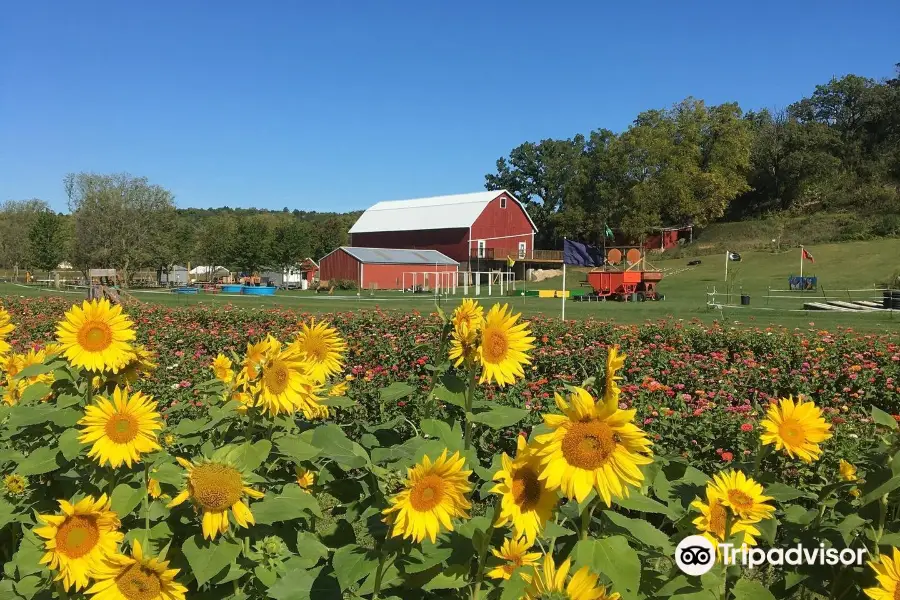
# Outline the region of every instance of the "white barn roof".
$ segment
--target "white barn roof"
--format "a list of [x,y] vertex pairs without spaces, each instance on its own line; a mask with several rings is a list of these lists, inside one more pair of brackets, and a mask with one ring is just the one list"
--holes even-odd
[[[472,225],[490,202],[504,193],[516,203],[521,204],[512,194],[505,190],[496,190],[463,194],[406,200],[379,202],[365,211],[349,231],[350,234],[359,233],[439,229],[468,228]],[[536,232],[536,227],[529,216],[532,227]]]
[[439,251],[427,249],[393,249],[346,247],[341,247],[325,256],[341,250],[365,264],[412,264],[435,265],[458,265],[459,263],[451,259]]

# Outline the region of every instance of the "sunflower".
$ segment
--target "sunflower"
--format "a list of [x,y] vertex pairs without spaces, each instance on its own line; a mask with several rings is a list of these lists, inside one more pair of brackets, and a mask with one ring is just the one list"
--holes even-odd
[[761,422],[764,432],[760,437],[763,444],[775,444],[776,450],[784,449],[791,458],[796,457],[805,462],[811,463],[821,455],[820,443],[833,437],[829,432],[831,426],[821,415],[821,411],[812,401],[804,402],[799,396],[795,404],[794,397],[790,396],[770,406],[767,413],[767,418]]
[[511,578],[514,571],[518,568],[524,566],[534,566],[541,555],[540,553],[528,553],[531,544],[523,538],[518,540],[509,539],[505,539],[499,551],[492,548],[493,555],[505,562],[488,571],[487,576],[494,579],[502,579],[507,580]]
[[74,587],[76,591],[87,587],[96,569],[102,568],[104,561],[117,553],[118,544],[125,536],[119,532],[120,522],[115,512],[110,510],[111,502],[105,494],[95,499],[89,495],[75,504],[63,500],[58,501],[62,515],[38,515],[38,520],[44,525],[34,529],[34,533],[47,541],[43,544],[46,551],[39,564],[47,564],[50,569],[60,571],[55,580],[62,581],[66,591]]
[[143,378],[149,378],[157,368],[156,358],[156,354],[142,345],[134,345],[128,360],[121,368],[117,374],[110,378],[111,383],[119,383],[128,387]]
[[216,357],[211,366],[215,377],[220,381],[227,384],[232,381],[234,374],[232,362],[229,358],[220,353]]
[[455,326],[450,341],[448,356],[456,368],[464,363],[471,364],[477,359],[478,353],[478,337],[476,327],[470,327],[465,323],[461,323]]
[[841,459],[839,463],[839,470],[841,478],[845,481],[852,482],[858,480],[857,473],[857,469],[855,466],[843,459]]
[[168,569],[169,562],[144,556],[143,550],[138,540],[133,540],[132,545],[132,553],[130,557],[120,554],[111,557],[94,575],[95,583],[85,592],[93,596],[94,600],[185,600],[187,588],[174,580],[180,569]]
[[603,399],[605,403],[614,407],[618,405],[621,391],[618,386],[617,381],[623,378],[615,374],[624,367],[626,355],[620,354],[617,345],[608,350],[606,365],[606,377],[604,394]]
[[13,406],[17,404],[23,393],[28,386],[27,382],[23,380],[15,381],[11,378],[8,378],[2,398],[2,402],[9,406]]
[[544,414],[544,422],[553,432],[537,436],[536,441],[543,446],[539,451],[543,468],[540,478],[551,489],[561,488],[567,497],[582,502],[594,488],[609,507],[613,497],[621,498],[629,495],[628,485],[639,486],[645,477],[638,466],[652,463],[650,442],[646,434],[632,422],[636,410],[620,410],[616,407],[597,402],[585,389],[575,387],[568,403],[557,393],[555,402],[564,415]]
[[521,315],[512,315],[508,305],[501,306],[497,304],[492,307],[485,318],[481,332],[481,342],[478,348],[478,359],[483,368],[479,383],[494,381],[503,387],[506,383],[512,384],[524,377],[523,365],[531,363],[527,353],[533,348],[534,337],[530,337],[529,322],[516,323]]
[[267,338],[255,344],[248,343],[244,361],[242,365],[242,374],[245,380],[250,381],[255,380],[259,375],[259,364],[264,361],[269,348],[271,338]]
[[101,466],[107,463],[115,469],[124,463],[130,468],[134,462],[140,462],[141,455],[161,449],[155,432],[163,428],[161,416],[157,411],[157,403],[139,391],[129,396],[128,391],[115,387],[112,400],[102,397],[97,397],[93,405],[85,407],[85,416],[77,423],[84,426],[78,441],[84,444],[93,444],[88,456],[96,459]]
[[254,401],[253,397],[250,393],[242,391],[233,391],[230,396],[226,395],[223,397],[225,401],[234,400],[238,402],[239,404],[235,411],[241,414],[245,414],[248,412],[249,408],[254,406]]
[[0,358],[0,371],[3,371],[10,380],[16,376],[22,369],[22,356],[15,353],[10,353]]
[[502,457],[502,469],[494,475],[494,481],[500,482],[491,491],[500,495],[501,511],[495,526],[502,526],[511,521],[515,538],[523,536],[529,545],[533,544],[536,538],[552,515],[557,502],[557,493],[547,489],[545,483],[539,479],[541,471],[541,458],[534,448],[528,446],[523,436],[518,436],[516,457],[513,461],[504,453]]
[[567,581],[568,575],[571,565],[571,560],[567,559],[557,568],[554,563],[552,555],[546,554],[544,558],[542,569],[535,567],[534,572],[530,577],[530,583],[526,591],[525,600],[542,600],[546,599],[561,600],[619,600],[621,596],[617,593],[608,593],[605,587],[597,584],[599,576],[590,572],[589,567],[584,566]]
[[0,307],[0,357],[1,357],[11,350],[11,346],[6,341],[6,337],[16,328],[11,322],[11,318],[8,312],[4,308]]
[[297,350],[301,356],[310,366],[310,374],[317,383],[323,383],[331,376],[339,373],[343,367],[342,358],[348,347],[336,329],[323,322],[316,323],[313,318],[308,326],[305,322],[300,324],[301,328],[292,344]]
[[[45,350],[35,350],[33,348],[26,353],[19,356],[19,371],[31,366],[44,364],[47,358]],[[50,386],[55,380],[54,374],[52,373],[44,373],[28,377],[21,379],[25,382],[26,387],[38,383],[42,383]],[[46,401],[51,395],[50,391],[44,397],[39,400]]]
[[3,479],[3,488],[6,494],[10,496],[17,497],[25,495],[28,488],[28,482],[27,478],[16,473],[12,473],[4,476]]
[[205,538],[214,539],[218,533],[226,533],[229,528],[229,508],[238,526],[246,528],[256,523],[248,506],[242,499],[244,495],[258,499],[265,495],[247,486],[244,481],[243,474],[234,466],[221,462],[202,460],[196,464],[179,457],[175,460],[186,469],[186,488],[168,504],[169,508],[180,505],[187,499],[191,499],[197,511],[202,510],[202,531]]
[[162,492],[159,480],[150,477],[147,483],[148,494],[151,498],[156,499],[160,498],[162,496]]
[[464,298],[460,304],[454,311],[451,318],[451,322],[455,328],[458,328],[464,324],[466,328],[476,332],[480,329],[484,322],[484,310],[477,300],[468,298]]
[[309,489],[315,484],[315,473],[297,466],[295,470],[297,478],[297,484],[304,489]]
[[390,499],[391,506],[383,511],[385,522],[392,526],[391,537],[411,538],[417,542],[421,542],[427,537],[434,543],[442,526],[448,530],[453,531],[452,519],[456,517],[468,518],[467,511],[471,506],[465,496],[471,489],[471,485],[468,481],[471,471],[462,471],[465,460],[457,452],[448,459],[446,449],[433,464],[428,456],[423,457],[423,462],[408,470],[408,474],[404,489]]
[[764,495],[762,485],[750,478],[740,471],[732,470],[714,475],[713,481],[709,483],[709,489],[720,501],[724,506],[728,507],[741,518],[756,522],[771,518],[775,510],[774,506],[765,503],[773,499]]
[[[690,505],[701,513],[692,523],[697,526],[699,532],[716,546],[719,541],[726,541],[726,527],[729,511],[716,492],[712,490],[711,486],[706,487],[707,504],[698,499]],[[736,515],[732,517],[730,535],[732,536],[738,533],[743,533],[743,542],[749,546],[757,545],[755,537],[761,534],[750,520],[742,519]]]
[[892,548],[892,557],[885,554],[880,554],[876,560],[868,562],[876,574],[879,585],[879,587],[867,588],[864,591],[867,596],[874,600],[894,600],[900,597],[900,550]]
[[349,388],[349,384],[345,381],[341,381],[330,388],[328,392],[328,396],[333,397],[340,397],[345,396]]
[[123,313],[120,305],[112,306],[107,299],[90,301],[85,301],[81,307],[75,306],[65,313],[64,318],[57,326],[56,334],[65,356],[73,366],[92,371],[107,371],[117,372],[128,360],[132,351],[130,342],[136,338],[132,321]]
[[309,373],[307,363],[297,351],[290,347],[282,350],[280,342],[269,337],[269,350],[261,368],[261,377],[259,383],[255,386],[256,406],[261,406],[263,411],[275,415],[283,413],[292,413],[300,409],[308,419],[318,415],[320,407],[324,408],[327,416],[327,408],[321,407],[317,394],[318,388]]

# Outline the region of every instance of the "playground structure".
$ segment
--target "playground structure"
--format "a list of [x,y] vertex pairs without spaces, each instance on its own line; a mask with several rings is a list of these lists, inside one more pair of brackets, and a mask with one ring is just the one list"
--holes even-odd
[[517,289],[515,274],[510,271],[492,270],[494,271],[450,271],[436,272],[408,271],[402,273],[401,287],[402,293],[431,293],[437,295],[456,295],[460,290],[463,296],[473,295],[481,297],[483,289],[487,296],[498,295],[508,295]]
[[637,247],[610,248],[606,253],[606,264],[587,273],[586,284],[592,288],[591,292],[573,297],[573,299],[582,301],[614,299],[624,301],[631,299],[639,301],[652,300],[659,300],[664,297],[657,292],[657,286],[663,277],[662,271],[647,263],[644,251]]

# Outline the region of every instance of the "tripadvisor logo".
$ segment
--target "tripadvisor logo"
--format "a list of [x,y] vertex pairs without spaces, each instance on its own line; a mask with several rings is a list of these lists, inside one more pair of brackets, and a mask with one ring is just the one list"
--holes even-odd
[[759,547],[749,547],[745,544],[738,546],[722,543],[716,546],[704,536],[694,535],[683,539],[678,545],[675,552],[675,561],[681,571],[689,575],[702,575],[711,570],[719,555],[726,566],[740,565],[753,569],[762,565],[778,566],[825,565],[862,566],[868,550],[864,548],[826,548],[824,543],[820,543],[818,547],[808,548],[800,544],[787,548],[771,548],[767,550]]

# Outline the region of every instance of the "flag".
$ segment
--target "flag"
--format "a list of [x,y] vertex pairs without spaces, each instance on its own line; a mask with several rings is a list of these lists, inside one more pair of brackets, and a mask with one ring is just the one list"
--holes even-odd
[[605,263],[602,249],[593,246],[565,239],[564,242],[564,264],[568,265],[594,267],[601,266]]
[[728,256],[729,260],[734,261],[741,261],[741,255],[738,253],[728,251]]
[[802,258],[814,263],[815,262],[813,257],[805,248],[801,248],[802,252]]
[[605,236],[608,238],[612,238],[615,236],[614,235],[611,229],[610,229],[607,224],[605,227]]
[[510,268],[514,266],[515,262],[516,261],[509,256],[507,258],[507,264]]

